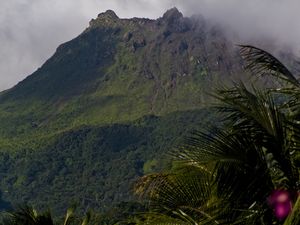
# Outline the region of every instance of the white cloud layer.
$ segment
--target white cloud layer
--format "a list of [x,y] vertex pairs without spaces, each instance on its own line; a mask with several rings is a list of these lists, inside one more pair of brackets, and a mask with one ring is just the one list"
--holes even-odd
[[300,20],[300,0],[227,0],[0,0],[0,91],[12,86],[30,74],[48,58],[53,54],[58,45],[75,37],[88,25],[88,21],[99,13],[111,8],[121,17],[143,17],[156,18],[162,15],[164,11],[174,6],[178,7],[185,15],[198,14],[202,14],[204,17],[228,27],[239,34],[242,40],[249,41],[252,39],[266,38],[270,38],[275,41],[280,46],[286,46],[293,49],[296,52],[300,50],[300,28],[298,24]]

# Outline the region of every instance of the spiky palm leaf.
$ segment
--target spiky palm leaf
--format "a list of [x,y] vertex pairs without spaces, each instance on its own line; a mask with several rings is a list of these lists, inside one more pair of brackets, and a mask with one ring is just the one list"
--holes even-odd
[[91,213],[89,212],[87,212],[81,224],[82,225],[88,225],[90,223],[91,217]]
[[[136,216],[134,220],[127,221],[127,224],[152,225],[194,225],[194,223],[186,222],[182,221],[181,219],[177,219],[170,216],[159,213],[151,212],[146,213],[148,214],[141,214]],[[119,223],[115,224],[117,225]]]
[[259,91],[254,89],[254,93],[250,92],[244,85],[241,84],[229,89],[217,91],[217,98],[222,102],[218,107],[217,105],[218,110],[224,113],[227,120],[231,122],[231,129],[237,133],[243,132],[250,137],[255,144],[264,148],[265,154],[269,154],[276,160],[277,164],[284,173],[290,183],[288,184],[289,188],[297,189],[299,184],[298,185],[299,175],[298,170],[293,163],[291,156],[292,152],[300,150],[299,140],[299,125],[287,119],[286,115],[280,110],[280,106],[276,105],[274,97],[271,93]]
[[[259,90],[255,88],[247,88],[242,83],[236,84],[230,88],[223,88],[217,91],[215,96],[221,103],[216,107],[224,116],[226,126],[221,129],[214,129],[209,132],[196,132],[174,154],[176,159],[184,162],[186,167],[198,172],[200,177],[204,174],[211,175],[209,180],[199,178],[196,183],[188,179],[189,173],[177,174],[162,174],[144,177],[138,190],[146,194],[159,212],[172,218],[181,219],[176,213],[183,209],[182,205],[190,207],[191,211],[184,212],[188,217],[193,219],[191,224],[211,224],[215,223],[230,224],[281,224],[273,215],[272,209],[267,205],[267,198],[275,188],[283,188],[294,191],[299,191],[299,169],[294,161],[295,155],[300,149],[300,127],[296,116],[300,117],[300,85],[298,81],[293,75],[282,63],[269,53],[256,47],[243,45],[240,50],[247,63],[246,67],[259,76],[267,74],[287,82],[290,86],[281,88],[272,88],[264,90]],[[199,193],[194,195],[195,199],[199,199],[197,205],[193,205],[193,201],[188,202],[181,199],[193,199],[187,195],[195,183],[198,188],[203,184],[208,184],[214,191],[208,194],[203,190],[198,190]],[[210,220],[202,220],[205,214],[210,215]],[[170,182],[170,176],[176,177],[175,181]],[[205,207],[209,201],[211,207]],[[284,94],[282,97],[275,93]],[[299,207],[297,203],[294,207]],[[198,210],[201,209],[202,215]]]
[[165,215],[171,218],[183,221],[187,223],[194,224],[194,219],[197,217],[202,217],[208,220],[213,220],[212,216],[209,215],[206,210],[203,210],[204,207],[209,208],[210,206],[211,195],[213,191],[208,175],[197,168],[191,167],[185,167],[183,170],[167,174],[154,174],[142,177],[136,185],[135,188],[137,194],[150,200],[150,206],[154,212],[157,212],[157,215]]
[[[158,221],[171,224],[178,224],[173,221],[178,220],[182,222],[182,224],[205,224],[209,225],[222,224],[232,224],[241,213],[237,202],[232,202],[230,197],[232,190],[226,189],[221,193],[217,193],[217,187],[213,176],[211,176],[213,172],[209,166],[197,164],[195,160],[191,160],[181,169],[171,173],[165,174],[153,174],[142,177],[136,185],[135,190],[140,196],[149,200],[152,211],[150,214],[146,214],[146,218],[153,223],[148,222],[148,224],[158,224]],[[248,215],[253,214],[253,211],[248,211]]]
[[299,217],[300,211],[300,193],[299,195],[296,202],[295,203],[292,211],[288,217],[285,221],[283,225],[293,225],[300,224],[300,215]]
[[281,63],[278,59],[268,52],[256,47],[249,45],[240,45],[240,51],[242,56],[246,62],[246,69],[252,70],[250,71],[257,76],[267,75],[271,75],[275,77],[285,81],[293,85],[293,86],[300,87],[300,83],[285,65]]
[[69,208],[68,207],[67,212],[65,216],[64,225],[70,225],[74,219],[74,216],[75,206]]
[[7,218],[4,220],[3,225],[52,225],[54,224],[51,216],[49,212],[47,212],[43,214],[38,214],[36,210],[29,206],[19,206],[17,210],[10,212],[7,213]]
[[240,45],[240,51],[242,56],[245,60],[246,64],[245,68],[251,71],[254,75],[259,77],[263,75],[270,75],[280,81],[286,81],[285,85],[281,85],[280,87],[276,87],[272,88],[268,91],[278,92],[285,95],[288,98],[286,102],[283,106],[288,108],[292,114],[287,116],[293,116],[293,118],[300,119],[300,83],[296,76],[294,76],[290,70],[275,57],[271,54],[259,48],[249,45]]
[[[9,212],[6,213],[4,220],[2,223],[4,225],[54,225],[54,224],[51,213],[49,211],[45,213],[38,213],[33,207],[26,205],[22,206],[19,206],[16,210]],[[90,215],[88,212],[82,222],[80,222],[80,219],[76,218],[74,214],[75,207],[70,207],[67,211],[63,225],[73,225],[75,224],[88,225],[90,220]]]

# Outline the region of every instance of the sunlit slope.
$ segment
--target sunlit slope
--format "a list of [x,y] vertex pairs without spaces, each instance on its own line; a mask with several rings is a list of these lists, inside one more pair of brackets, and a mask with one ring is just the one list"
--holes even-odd
[[0,145],[1,149],[17,149],[25,144],[33,145],[34,143],[66,130],[77,128],[83,125],[99,125],[133,121],[148,114],[163,115],[171,112],[198,109],[207,101],[207,97],[203,94],[213,82],[221,77],[230,76],[240,72],[239,59],[231,44],[224,38],[221,31],[216,27],[209,26],[204,20],[195,18],[185,18],[175,9],[171,9],[162,17],[157,20],[139,19],[119,19],[111,10],[99,15],[97,19],[90,22],[90,26],[78,37],[60,46],[52,57],[40,68],[30,76],[10,90],[2,94],[0,100]]

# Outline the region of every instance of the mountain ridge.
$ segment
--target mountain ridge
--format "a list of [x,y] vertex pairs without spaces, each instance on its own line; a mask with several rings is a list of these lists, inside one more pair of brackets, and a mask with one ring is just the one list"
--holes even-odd
[[[73,199],[79,202],[81,211],[91,206],[98,207],[102,210],[117,202],[135,200],[129,192],[132,184],[137,177],[147,173],[157,171],[170,164],[169,159],[162,157],[168,150],[173,148],[192,130],[218,121],[210,121],[210,117],[214,112],[206,110],[206,104],[212,99],[203,93],[211,90],[211,85],[228,80],[229,78],[243,74],[241,60],[237,50],[218,27],[209,25],[203,18],[185,17],[175,8],[169,10],[160,18],[153,20],[143,18],[121,19],[112,11],[101,12],[79,36],[59,46],[53,56],[46,61],[38,70],[15,86],[0,95],[0,162],[2,162],[0,187],[4,199],[14,204],[20,201],[29,202],[42,208],[48,203],[57,212],[61,212]],[[83,199],[93,199],[92,202]]]
[[[21,123],[19,113],[13,119],[15,125],[26,126],[26,130],[32,130],[32,125],[36,128],[56,125],[58,129],[65,129],[68,123],[79,124],[88,108],[94,111],[87,114],[93,115],[93,120],[103,123],[109,123],[115,121],[123,122],[137,119],[143,115],[152,114],[161,115],[178,110],[187,110],[199,108],[205,99],[202,94],[207,88],[205,83],[217,77],[225,77],[241,71],[240,64],[236,60],[238,56],[232,45],[213,28],[206,28],[204,22],[189,18],[185,18],[177,9],[171,9],[165,13],[163,17],[156,20],[140,19],[119,19],[112,11],[102,14],[81,34],[76,38],[58,47],[56,52],[44,65],[31,75],[14,87],[0,96],[0,110],[8,122],[15,108],[22,109],[23,120],[32,120],[28,124]],[[74,117],[73,122],[60,121],[59,115],[68,114],[66,121]],[[105,23],[107,17],[114,21],[113,25]],[[124,107],[113,110],[120,102]],[[96,118],[97,112],[106,116]],[[121,114],[116,112],[126,108],[128,109]],[[139,113],[134,106],[137,102],[139,106]],[[111,103],[115,100],[118,104]]]

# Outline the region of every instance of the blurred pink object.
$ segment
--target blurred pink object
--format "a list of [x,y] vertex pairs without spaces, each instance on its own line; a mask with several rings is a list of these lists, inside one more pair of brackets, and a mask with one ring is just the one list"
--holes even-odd
[[280,220],[282,220],[286,218],[292,210],[292,203],[291,194],[286,190],[274,190],[268,199],[268,202],[271,207],[273,210],[276,217]]

